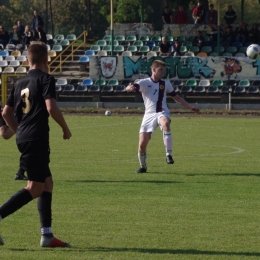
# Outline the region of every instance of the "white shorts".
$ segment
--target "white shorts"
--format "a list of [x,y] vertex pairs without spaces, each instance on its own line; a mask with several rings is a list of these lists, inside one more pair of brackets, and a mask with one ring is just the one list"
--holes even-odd
[[[139,133],[148,132],[149,132],[153,133],[155,130],[158,125],[159,127],[159,119],[163,116],[167,117],[170,121],[170,117],[169,113],[165,112],[158,112],[160,113],[146,114],[144,116],[141,125]],[[162,128],[161,129],[162,131]]]

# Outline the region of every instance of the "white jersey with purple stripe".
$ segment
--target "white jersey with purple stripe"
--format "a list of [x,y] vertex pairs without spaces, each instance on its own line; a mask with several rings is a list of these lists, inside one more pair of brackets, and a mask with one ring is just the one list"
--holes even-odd
[[168,80],[164,80],[162,79],[157,82],[155,82],[150,78],[146,78],[140,80],[133,84],[135,85],[136,90],[141,92],[144,101],[145,109],[145,114],[155,113],[162,112],[167,112],[168,114],[168,109],[166,101],[166,95],[175,96],[176,94],[171,84]]

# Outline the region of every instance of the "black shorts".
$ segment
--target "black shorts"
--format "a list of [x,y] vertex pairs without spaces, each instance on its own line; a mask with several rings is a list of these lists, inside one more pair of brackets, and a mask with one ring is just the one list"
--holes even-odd
[[27,141],[29,142],[25,142],[17,144],[18,148],[21,153],[20,160],[20,168],[26,171],[29,180],[32,181],[40,182],[44,183],[46,178],[51,176],[51,173],[49,168],[50,156],[50,152],[49,143],[45,141]]

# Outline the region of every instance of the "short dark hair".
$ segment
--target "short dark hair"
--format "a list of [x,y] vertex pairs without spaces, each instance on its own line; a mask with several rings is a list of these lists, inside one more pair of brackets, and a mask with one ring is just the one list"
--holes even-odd
[[214,7],[214,5],[212,4],[210,4],[210,7]]
[[28,50],[27,57],[29,61],[32,65],[36,64],[40,64],[45,61],[46,58],[47,60],[48,53],[46,44],[42,42],[36,41],[34,42],[33,42],[29,45]]

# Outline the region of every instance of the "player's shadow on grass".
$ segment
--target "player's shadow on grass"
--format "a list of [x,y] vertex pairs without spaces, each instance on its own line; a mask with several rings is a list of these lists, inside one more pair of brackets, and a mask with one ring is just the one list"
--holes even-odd
[[91,248],[87,249],[90,251],[103,252],[132,252],[137,253],[158,254],[170,254],[191,255],[206,255],[233,256],[252,256],[259,257],[260,253],[256,252],[238,252],[218,251],[205,250],[187,249],[167,249],[147,248],[114,248],[98,247],[96,248]]
[[183,183],[185,182],[176,181],[172,181],[154,180],[77,180],[71,181],[73,180],[67,180],[67,182],[71,182],[92,183],[146,183],[163,184],[170,184],[179,183]]
[[252,176],[256,177],[260,177],[260,172],[259,174],[247,173],[217,173],[213,174],[209,173],[209,174],[192,173],[190,174],[182,174],[180,175],[191,176],[230,176],[247,177],[252,177]]

